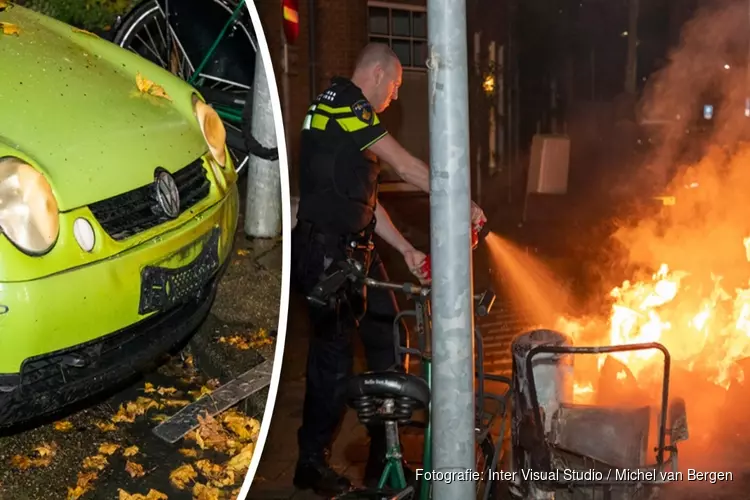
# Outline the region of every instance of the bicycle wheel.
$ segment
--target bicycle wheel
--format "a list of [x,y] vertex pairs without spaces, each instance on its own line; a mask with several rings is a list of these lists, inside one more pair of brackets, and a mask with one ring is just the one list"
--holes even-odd
[[243,4],[240,11],[216,45],[211,57],[204,61],[238,6],[237,1],[217,0],[198,0],[191,2],[175,0],[145,0],[133,9],[118,28],[113,38],[113,43],[132,51],[194,85],[220,114],[227,131],[227,144],[236,170],[241,170],[248,160],[248,152],[243,134],[243,114],[246,98],[253,82],[255,60],[258,47],[250,22],[247,7]]

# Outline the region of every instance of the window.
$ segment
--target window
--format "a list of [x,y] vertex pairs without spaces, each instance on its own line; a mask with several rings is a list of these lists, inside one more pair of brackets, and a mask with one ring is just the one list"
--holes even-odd
[[404,68],[417,70],[426,68],[427,51],[427,17],[425,8],[405,6],[399,6],[378,2],[369,2],[369,41],[388,44],[399,58]]

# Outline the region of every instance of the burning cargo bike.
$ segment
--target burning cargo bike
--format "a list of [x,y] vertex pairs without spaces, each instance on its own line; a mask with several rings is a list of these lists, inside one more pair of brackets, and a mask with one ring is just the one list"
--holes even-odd
[[[659,498],[664,486],[679,477],[676,444],[688,438],[685,402],[681,399],[669,400],[670,354],[663,345],[656,343],[592,347],[575,347],[566,335],[550,330],[535,330],[515,338],[512,345],[513,407],[511,434],[511,497],[521,499],[591,500],[604,498],[612,500],[649,499]],[[653,350],[661,351],[664,359],[661,392],[655,405],[628,406],[576,404],[573,395],[573,359],[575,355],[605,355],[619,352]],[[650,456],[649,449],[655,451],[655,456]]]

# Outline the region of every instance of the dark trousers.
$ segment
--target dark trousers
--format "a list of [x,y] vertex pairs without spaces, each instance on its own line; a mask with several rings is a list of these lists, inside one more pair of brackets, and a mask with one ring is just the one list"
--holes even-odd
[[[366,296],[367,309],[363,318],[358,323],[355,311],[345,299],[337,308],[319,308],[307,304],[312,327],[307,364],[306,391],[303,412],[303,422],[298,432],[299,456],[301,462],[318,463],[324,461],[346,410],[346,383],[352,373],[354,334],[359,333],[365,352],[368,370],[375,371],[386,370],[396,366],[393,325],[398,308],[393,292],[379,289],[368,289]],[[327,267],[335,264],[346,257],[343,245],[329,245],[317,241],[295,228],[292,237],[292,279],[294,287],[301,293],[307,295],[317,283]],[[385,439],[383,426],[368,428],[371,438],[370,457],[383,457],[385,453]],[[378,280],[388,280],[384,266],[377,253],[373,251],[369,276]],[[406,334],[405,329],[401,327],[400,340],[403,344]],[[351,302],[359,299],[350,294]]]

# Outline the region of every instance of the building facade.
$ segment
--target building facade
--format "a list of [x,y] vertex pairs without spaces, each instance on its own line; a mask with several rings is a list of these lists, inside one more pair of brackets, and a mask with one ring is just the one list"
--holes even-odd
[[[351,74],[358,52],[368,41],[387,42],[399,57],[404,68],[403,82],[398,99],[381,117],[388,129],[410,152],[429,163],[429,130],[427,12],[426,0],[300,0],[300,34],[295,46],[284,48],[280,0],[254,0],[264,23],[282,99],[289,144],[290,174],[292,194],[297,194],[297,157],[299,145],[299,131],[310,100],[325,87],[333,76]],[[508,16],[504,1],[467,0],[467,30],[469,63],[472,169],[475,200],[491,182],[496,189],[511,177],[508,166],[513,157],[512,110],[513,97],[510,60],[512,56],[509,44]],[[385,164],[384,191],[409,190]]]

